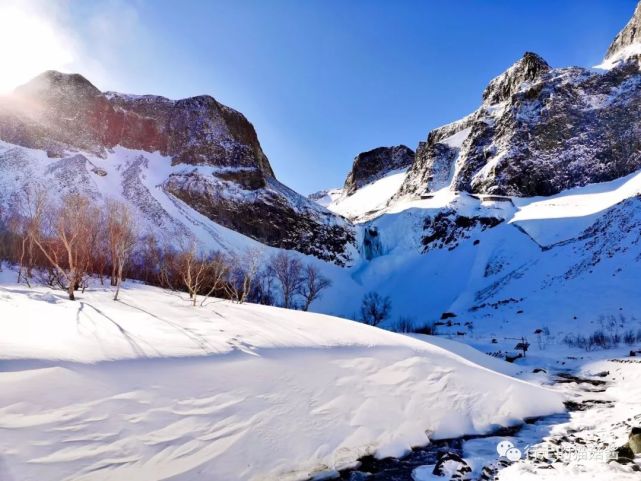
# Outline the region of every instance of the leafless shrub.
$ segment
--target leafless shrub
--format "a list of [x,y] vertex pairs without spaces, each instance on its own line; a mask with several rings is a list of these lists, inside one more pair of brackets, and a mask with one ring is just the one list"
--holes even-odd
[[377,292],[369,292],[363,298],[361,306],[361,321],[367,324],[375,326],[380,324],[380,323],[388,318],[391,312],[391,301],[388,296],[384,297],[380,296]]
[[282,295],[283,307],[288,308],[295,307],[295,296],[300,292],[303,281],[303,264],[298,258],[285,251],[281,251],[270,258],[268,267],[269,271],[276,280],[280,287]]
[[300,288],[300,292],[304,300],[302,307],[302,311],[307,311],[314,300],[320,298],[322,291],[330,287],[332,283],[331,280],[322,275],[317,267],[311,264],[304,265],[302,276],[303,276]]
[[131,212],[127,205],[117,201],[109,200],[105,203],[106,221],[106,238],[108,247],[111,265],[111,285],[115,287],[114,300],[118,300],[118,296],[123,278],[123,273],[126,265],[129,260],[138,240],[134,225],[134,220]]
[[225,288],[229,298],[238,303],[244,303],[251,291],[255,280],[259,272],[262,259],[262,252],[257,249],[248,249],[243,254],[235,255],[229,257],[230,265],[229,274]]

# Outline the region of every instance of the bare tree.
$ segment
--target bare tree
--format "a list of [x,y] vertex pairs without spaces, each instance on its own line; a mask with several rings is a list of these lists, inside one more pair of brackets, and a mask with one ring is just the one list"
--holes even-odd
[[178,254],[177,263],[179,270],[181,279],[183,284],[187,290],[193,306],[195,307],[197,303],[197,295],[203,289],[205,285],[207,269],[207,261],[197,249],[194,243],[188,249],[184,250]]
[[29,230],[31,238],[54,268],[59,273],[66,283],[66,288],[70,300],[75,300],[75,290],[82,285],[85,275],[90,267],[92,251],[100,224],[100,212],[88,197],[77,194],[68,194],[63,197],[61,207],[43,210],[36,215]]
[[200,306],[203,306],[207,298],[223,289],[230,270],[230,266],[228,261],[224,255],[218,252],[214,252],[207,260],[206,283],[209,287],[209,289],[202,301]]
[[107,243],[109,247],[111,266],[111,285],[117,287],[113,298],[117,301],[123,277],[123,272],[126,264],[129,260],[132,252],[136,245],[137,239],[137,235],[134,226],[134,220],[131,212],[127,205],[121,202],[110,200],[105,204],[106,212],[106,225]]
[[291,308],[295,306],[294,299],[296,295],[300,293],[301,288],[303,281],[303,264],[299,259],[286,252],[282,251],[273,256],[270,260],[268,268],[280,285],[283,302],[283,307],[287,308]]
[[249,301],[254,303],[273,306],[275,302],[273,291],[274,278],[269,269],[261,269],[256,276],[252,290],[248,298]]
[[361,319],[364,323],[375,326],[380,324],[384,320],[388,318],[391,312],[391,302],[389,297],[382,297],[376,292],[369,292],[364,296],[361,307]]
[[250,293],[259,270],[262,259],[262,252],[258,249],[249,249],[240,255],[236,254],[229,257],[230,268],[228,278],[225,287],[229,298],[239,303],[244,303]]
[[303,311],[307,311],[313,301],[319,298],[323,290],[331,286],[331,280],[323,276],[317,267],[311,264],[306,264],[303,270],[303,280],[300,288],[300,292],[304,299],[304,303],[302,309]]
[[20,192],[13,196],[10,202],[12,206],[8,215],[8,224],[19,240],[19,247],[17,253],[19,268],[17,282],[25,281],[29,286],[35,262],[35,253],[37,249],[34,239],[40,236],[48,204],[47,190],[43,186],[36,184],[30,184],[24,186]]

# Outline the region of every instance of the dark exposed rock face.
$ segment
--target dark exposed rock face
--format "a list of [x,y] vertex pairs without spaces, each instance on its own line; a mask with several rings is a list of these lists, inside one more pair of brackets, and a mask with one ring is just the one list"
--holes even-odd
[[414,161],[414,152],[409,148],[403,145],[391,147],[381,147],[365,152],[359,154],[355,157],[352,168],[345,182],[344,191],[347,195],[350,195],[363,186],[385,176],[389,172],[411,166]]
[[171,156],[175,164],[207,165],[227,167],[255,167],[269,177],[274,175],[266,157],[260,147],[254,128],[242,114],[219,103],[211,96],[201,96],[175,101],[159,96],[136,96],[101,92],[81,75],[47,71],[17,90],[8,102],[10,108],[0,110],[0,135],[3,140],[27,147],[65,150],[80,149],[99,154],[117,145],[151,152],[156,151]]
[[419,144],[415,162],[399,195],[416,195],[444,187],[476,193],[523,196],[551,195],[565,189],[590,183],[608,181],[628,174],[641,168],[641,75],[638,58],[631,58],[609,71],[602,73],[580,68],[549,69],[540,56],[527,55],[504,74],[491,82],[484,94],[485,101],[479,110],[462,120],[431,132],[426,142]]
[[471,217],[457,215],[454,210],[446,210],[440,212],[433,217],[426,217],[423,224],[423,231],[422,242],[425,252],[432,249],[439,249],[444,248],[455,249],[462,240],[469,239],[473,230],[483,231],[487,229],[492,228],[500,224],[502,220],[498,218],[481,216]]
[[414,161],[409,171],[405,181],[401,187],[397,196],[414,195],[419,195],[429,190],[436,190],[450,185],[453,167],[458,157],[460,147],[457,142],[449,142],[448,140],[458,137],[464,138],[477,117],[473,114],[458,121],[430,131],[426,142],[419,142]]
[[490,82],[483,94],[483,102],[479,109],[463,119],[430,132],[426,141],[419,144],[415,161],[397,197],[414,196],[444,188],[486,194],[524,196],[551,195],[568,188],[616,179],[641,168],[641,4],[638,5],[632,19],[617,36],[608,50],[605,65],[615,65],[611,70],[598,71],[574,67],[553,69],[538,55],[528,52],[504,73]]
[[483,100],[485,104],[491,105],[508,100],[516,93],[524,82],[533,82],[540,78],[546,73],[550,71],[550,67],[544,59],[534,53],[526,52],[522,58],[518,61],[503,74],[492,80],[486,88],[483,94]]
[[266,186],[255,189],[253,194],[239,201],[237,197],[242,196],[242,190],[231,181],[224,180],[216,176],[204,176],[198,173],[171,175],[163,185],[163,189],[184,202],[200,213],[220,224],[244,234],[265,244],[299,251],[344,266],[349,260],[349,246],[355,244],[355,236],[352,228],[346,221],[306,200],[302,203],[297,202],[299,195],[272,178],[268,178]]
[[[349,247],[354,244],[353,228],[349,223],[289,189],[277,181],[267,158],[262,150],[253,126],[242,114],[221,104],[209,96],[199,96],[176,101],[153,95],[136,96],[109,92],[104,94],[81,75],[48,71],[21,87],[12,95],[0,100],[0,140],[24,147],[45,150],[50,157],[68,158],[80,151],[104,158],[115,146],[150,152],[158,152],[171,158],[172,165],[187,165],[213,167],[206,175],[201,171],[174,173],[161,185],[164,190],[216,222],[272,246],[293,249],[342,264],[349,260]],[[144,212],[146,206],[137,205]]]

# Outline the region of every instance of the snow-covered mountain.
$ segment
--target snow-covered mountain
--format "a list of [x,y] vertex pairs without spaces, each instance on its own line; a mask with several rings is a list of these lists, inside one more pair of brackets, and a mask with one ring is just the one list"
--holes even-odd
[[[641,289],[636,281],[641,273],[640,213],[641,175],[640,115],[641,77],[639,58],[633,53],[624,53],[611,69],[552,68],[538,55],[527,52],[522,59],[488,84],[479,109],[464,118],[430,132],[426,141],[419,144],[414,162],[408,172],[393,172],[357,189],[352,195],[335,197],[327,208],[354,220],[361,260],[348,271],[354,294],[374,290],[393,299],[394,316],[409,316],[418,324],[439,319],[443,312],[452,312],[476,327],[483,325],[497,335],[509,331],[515,335],[546,326],[560,334],[592,331],[614,315],[638,323],[635,313],[641,308]],[[357,311],[359,295],[353,301],[342,298],[340,307],[326,298],[318,308],[346,316]],[[621,38],[632,38],[626,44],[637,45],[628,25],[607,53],[622,52]],[[549,305],[555,307],[555,323],[550,320]],[[631,23],[638,21],[639,7]]]
[[358,154],[354,160],[352,167],[346,179],[343,189],[344,193],[349,196],[355,193],[358,189],[383,177],[394,171],[406,169],[412,165],[416,154],[409,147],[402,145],[390,147],[381,147],[365,152]]
[[448,310],[470,318],[470,322],[512,326],[516,332],[525,329],[521,319],[534,326],[549,322],[541,303],[555,303],[564,316],[587,329],[603,315],[611,315],[612,302],[625,313],[641,308],[635,277],[639,271],[636,219],[641,188],[637,171],[641,166],[638,100],[641,90],[639,57],[622,53],[637,37],[621,33],[610,49],[621,57],[611,69],[554,68],[531,52],[487,85],[479,109],[464,118],[430,132],[426,142],[421,142],[415,154],[405,146],[376,149],[357,155],[344,187],[312,196],[319,204],[288,189],[276,180],[250,123],[240,114],[205,96],[176,101],[159,97],[102,93],[81,76],[47,72],[4,100],[0,109],[0,202],[10,203],[23,184],[36,180],[56,191],[81,190],[95,197],[109,195],[126,199],[140,211],[141,222],[164,236],[193,235],[207,247],[231,250],[252,246],[290,249],[309,256],[335,283],[312,309],[348,317],[356,317],[363,294],[375,289],[393,300],[392,326],[400,315],[412,317],[416,325],[432,321]]
[[346,264],[352,258],[353,230],[347,222],[278,182],[265,155],[262,151],[253,127],[242,114],[221,104],[207,95],[175,101],[157,96],[139,96],[101,92],[82,76],[48,71],[21,87],[0,102],[0,164],[1,202],[5,204],[28,183],[35,182],[48,186],[52,192],[80,191],[97,198],[107,195],[121,198],[136,207],[141,219],[156,234],[172,238],[178,236],[196,236],[205,246],[232,249],[239,236],[227,234],[225,227],[269,246],[296,250],[339,264]]
[[634,12],[632,17],[626,25],[617,35],[608,49],[602,64],[604,68],[611,67],[619,62],[624,61],[628,58],[641,53],[641,4],[638,4]]
[[476,193],[521,196],[551,195],[568,188],[615,179],[641,168],[639,136],[639,99],[641,95],[641,75],[638,56],[629,56],[609,70],[597,70],[577,67],[551,68],[538,54],[526,53],[523,58],[490,83],[484,92],[482,105],[465,119],[433,131],[417,150],[417,158],[399,195],[413,197],[445,187]]
[[[408,461],[394,479],[435,480],[435,468],[458,453],[468,459],[441,479],[489,479],[502,466],[501,479],[635,479],[638,461],[619,464],[497,459],[497,442],[511,436],[523,449],[543,444],[598,449],[622,447],[641,421],[638,406],[640,375],[634,360],[641,345],[641,45],[637,39],[641,7],[609,48],[601,69],[553,68],[530,52],[487,85],[479,108],[464,118],[431,131],[415,152],[404,146],[378,148],[358,155],[343,187],[303,197],[277,181],[255,131],[245,116],[206,96],[177,100],[100,91],[82,76],[47,72],[0,101],[0,215],[30,183],[42,184],[52,196],[78,191],[96,199],[115,197],[134,207],[139,226],[169,240],[196,238],[204,248],[232,251],[258,247],[266,256],[285,248],[314,266],[333,282],[306,312],[205,297],[193,308],[187,294],[127,281],[116,303],[111,290],[94,279],[74,302],[51,286],[20,284],[9,265],[0,274],[0,438],[0,481],[228,480],[388,479],[371,457],[399,456],[428,443],[443,452],[413,451],[416,471]],[[402,335],[344,319],[358,318],[363,296],[372,291],[390,299],[391,315],[378,326],[412,334]],[[570,343],[597,330],[620,339],[617,350],[589,352]],[[338,472],[353,466],[363,472]]]
[[357,221],[367,216],[371,217],[377,213],[379,209],[383,208],[398,190],[405,178],[405,174],[414,161],[415,156],[414,151],[403,145],[388,147],[380,147],[358,154],[355,158],[342,188],[324,190],[311,194],[309,198],[332,211],[353,221]]

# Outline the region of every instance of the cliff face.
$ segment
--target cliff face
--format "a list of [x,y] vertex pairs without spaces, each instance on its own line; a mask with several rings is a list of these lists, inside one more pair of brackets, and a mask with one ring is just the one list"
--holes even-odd
[[389,147],[381,147],[365,152],[359,154],[355,157],[352,168],[346,179],[343,190],[345,194],[350,195],[361,187],[378,179],[395,170],[407,168],[413,164],[415,155],[413,150],[403,145]]
[[3,119],[0,134],[3,140],[29,147],[61,152],[70,149],[81,149],[100,155],[117,145],[132,149],[161,152],[172,157],[175,163],[229,167],[251,167],[259,169],[264,175],[273,177],[273,171],[261,148],[254,128],[242,114],[219,103],[211,96],[201,96],[175,101],[159,96],[137,96],[109,92],[104,94],[81,75],[48,71],[16,90],[14,95],[7,101],[7,108],[0,113]]
[[221,104],[208,95],[177,100],[151,95],[138,96],[111,92],[103,93],[82,76],[49,71],[37,77],[0,102],[0,140],[16,146],[45,151],[48,157],[66,159],[76,156],[107,158],[116,147],[168,156],[173,166],[184,167],[171,172],[158,186],[164,191],[215,222],[269,245],[293,249],[341,264],[350,261],[348,252],[353,241],[352,227],[347,222],[292,191],[277,181],[267,158],[262,150],[253,126],[242,114]]
[[641,168],[641,143],[638,136],[641,131],[641,76],[638,59],[630,59],[610,71],[598,73],[588,69],[572,68],[541,70],[538,76],[530,80],[506,79],[490,85],[486,91],[485,102],[476,112],[462,121],[432,132],[417,151],[417,158],[402,192],[417,194],[426,190],[435,190],[449,185],[452,189],[478,193],[523,196],[551,195],[572,187],[615,179]]

